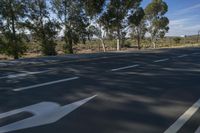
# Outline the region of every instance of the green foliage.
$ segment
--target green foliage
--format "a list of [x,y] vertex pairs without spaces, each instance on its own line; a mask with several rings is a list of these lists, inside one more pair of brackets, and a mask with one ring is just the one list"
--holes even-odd
[[42,49],[42,53],[45,55],[56,55],[56,51],[55,49],[56,45],[55,41],[54,41],[58,32],[59,25],[58,22],[55,21],[50,19],[50,14],[47,5],[46,1],[37,0],[33,0],[28,3],[29,11],[27,15],[27,18],[25,26],[30,30],[33,36],[39,43]]
[[140,8],[137,8],[135,12],[132,13],[132,15],[130,15],[128,19],[129,21],[130,26],[132,31],[132,36],[134,36],[134,38],[137,38],[138,48],[139,49],[141,49],[140,42],[140,41],[145,35],[147,30],[146,27],[145,20],[144,22],[145,13],[143,9],[144,8],[138,7]]
[[151,39],[155,47],[156,40],[159,38],[163,38],[168,31],[169,29],[168,24],[169,26],[169,20],[168,18],[164,16],[167,12],[168,11],[168,7],[167,3],[162,0],[153,0],[146,8],[145,10],[146,18],[148,25],[148,31],[151,35]]
[[181,40],[181,38],[180,37],[176,37],[173,39],[176,44],[179,44]]
[[26,48],[24,45],[24,30],[22,26],[25,15],[27,9],[25,0],[1,0],[0,3],[0,31],[2,35],[1,44],[2,42],[1,46],[3,50],[2,51],[6,54],[10,56],[12,56],[16,59],[17,59],[25,52]]
[[104,5],[106,0],[81,0],[82,4],[83,2],[84,8],[85,10],[87,15],[92,17],[102,12],[103,8]]
[[[87,43],[87,39],[91,41],[93,37],[98,38],[97,42],[100,51],[100,46],[101,44],[103,49],[105,52],[107,47],[113,50],[113,46],[117,41],[117,50],[119,50],[121,46],[129,47],[137,42],[139,50],[141,48],[140,43],[143,44],[143,39],[147,31],[150,33],[152,42],[156,45],[156,42],[162,40],[169,29],[169,19],[165,15],[168,10],[168,4],[162,0],[154,0],[144,9],[140,7],[141,0],[68,0],[0,0],[0,52],[14,57],[16,59],[18,58],[26,52],[26,34],[31,34],[31,36],[44,55],[56,55],[56,37],[63,33],[63,39],[64,41],[62,45],[65,53],[74,53],[77,44],[83,43],[83,45]],[[133,37],[137,39],[132,43],[127,42],[127,36],[128,32]],[[177,42],[179,41],[175,40],[173,41]],[[108,45],[104,44],[108,43]]]
[[129,16],[129,23],[135,26],[139,26],[145,15],[145,13],[143,9],[144,8],[138,7],[140,8],[136,9],[136,11],[132,13],[133,14]]
[[78,0],[52,0],[52,4],[54,13],[57,15],[61,22],[61,26],[65,27],[64,28],[64,36],[65,44],[64,48],[66,49],[65,52],[69,53],[73,53],[73,45],[76,45],[81,39],[84,40],[87,35],[86,27],[90,26],[89,25],[88,19],[84,11],[83,10],[83,4]]
[[107,32],[113,33],[117,34],[115,35],[118,40],[117,49],[118,51],[120,48],[120,43],[122,38],[122,34],[123,30],[127,27],[127,23],[126,19],[131,11],[138,7],[141,1],[142,0],[110,0],[109,4],[107,6],[107,11],[100,17],[99,22],[102,26],[103,25]]
[[[18,57],[22,56],[24,52],[26,52],[27,49],[25,41],[23,35],[16,35],[16,38],[17,42],[16,40],[14,47],[13,44],[12,39],[12,35],[9,34],[11,33],[7,33],[3,38],[2,42],[3,52],[4,53],[9,56],[18,56]],[[16,57],[15,59],[17,59]]]

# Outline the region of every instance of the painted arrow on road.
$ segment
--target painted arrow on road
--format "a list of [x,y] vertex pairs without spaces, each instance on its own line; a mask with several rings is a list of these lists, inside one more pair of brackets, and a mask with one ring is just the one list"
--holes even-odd
[[71,112],[78,108],[82,105],[86,103],[95,97],[97,96],[95,94],[94,96],[78,101],[64,106],[60,106],[59,104],[52,102],[43,102],[18,109],[4,113],[0,114],[0,119],[5,118],[10,116],[20,114],[18,113],[28,112],[33,114],[33,116],[16,122],[0,127],[0,133],[5,133],[7,132],[19,130],[34,127],[44,125],[53,123],[59,120]]

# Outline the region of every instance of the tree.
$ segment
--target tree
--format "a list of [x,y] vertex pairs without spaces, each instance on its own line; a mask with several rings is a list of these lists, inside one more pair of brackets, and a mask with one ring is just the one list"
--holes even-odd
[[180,37],[176,37],[173,39],[176,44],[179,44],[181,40],[181,38]]
[[[90,36],[90,37],[94,35],[95,36],[99,39],[100,39],[103,49],[104,53],[106,50],[104,40],[104,36],[102,30],[101,31],[102,27],[101,26],[97,24],[98,18],[99,18],[103,10],[104,5],[106,0],[81,0],[81,2],[82,2],[84,6],[83,5],[84,11],[85,11],[88,18],[89,18],[89,22],[90,24],[88,28],[87,26],[88,36]],[[96,24],[94,24],[95,22]],[[88,38],[89,40],[89,37]]]
[[127,0],[110,0],[109,4],[107,6],[107,12],[106,10],[102,16],[101,16],[99,20],[102,25],[103,25],[106,30],[107,31],[111,32],[116,33],[117,43],[117,50],[119,51],[121,46],[121,42],[123,29],[127,26],[127,24],[125,20],[129,14],[131,10],[133,10],[137,7],[138,7],[141,1],[142,0],[131,0],[133,1]]
[[82,4],[83,2],[85,13],[86,11],[87,16],[91,17],[91,18],[96,16],[102,12],[103,8],[104,5],[106,0],[81,0]]
[[98,38],[101,42],[102,47],[104,52],[106,52],[105,42],[104,41],[104,37],[102,31],[100,27],[91,26],[90,25],[89,30],[90,35],[94,36],[93,35]]
[[56,44],[54,40],[55,40],[56,34],[57,36],[59,26],[58,23],[53,20],[51,20],[49,16],[50,16],[49,10],[47,4],[47,2],[42,0],[31,0],[33,1],[29,1],[28,6],[29,4],[29,12],[27,15],[28,19],[26,20],[26,24],[25,24],[31,32],[36,40],[38,41],[42,49],[42,53],[45,55],[56,55],[56,49],[55,51]]
[[158,38],[163,38],[168,31],[169,29],[168,24],[169,26],[169,20],[168,18],[164,16],[167,12],[168,11],[168,7],[167,3],[162,0],[152,0],[152,2],[147,6],[145,10],[146,18],[148,26],[148,32],[149,32],[151,36],[151,40],[155,49],[156,45],[156,42]]
[[138,49],[141,49],[141,45],[140,44],[141,40],[144,36],[146,32],[147,31],[146,26],[144,19],[145,14],[143,8],[139,7],[135,12],[134,11],[130,17],[129,15],[129,22],[133,35],[136,36],[137,39]]
[[73,45],[75,45],[81,40],[79,39],[84,39],[87,35],[86,27],[88,27],[89,26],[88,19],[84,11],[83,10],[83,5],[81,1],[79,0],[52,0],[52,4],[54,13],[55,13],[60,20],[61,25],[64,29],[64,36],[65,44],[64,48],[66,53],[68,53],[72,54],[73,52]]
[[24,30],[22,24],[25,17],[25,14],[27,9],[25,0],[1,0],[0,3],[0,31],[2,35],[1,44],[4,44],[0,47],[3,47],[4,53],[10,56],[12,56],[15,58],[13,59],[18,59],[26,50],[26,49],[24,41],[24,35],[25,37]]

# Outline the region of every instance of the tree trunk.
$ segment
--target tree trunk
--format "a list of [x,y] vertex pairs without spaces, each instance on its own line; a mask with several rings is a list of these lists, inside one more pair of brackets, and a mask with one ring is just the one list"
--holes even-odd
[[155,49],[156,48],[156,44],[153,40],[152,44],[153,42],[153,48]]
[[15,22],[13,9],[11,8],[13,8],[12,5],[11,1],[10,0],[11,12],[11,16],[12,14],[11,20],[12,32],[12,36],[13,50],[13,55],[14,59],[19,59],[18,48],[17,44],[16,40],[17,42],[16,37]]
[[105,43],[103,39],[99,39],[101,40],[102,47],[104,52],[106,52]]
[[[65,32],[65,43],[66,47],[65,45],[66,53],[71,54],[73,54],[73,43],[71,31],[67,31],[69,32]],[[66,28],[65,27],[65,29],[66,29]]]
[[156,44],[155,40],[153,36],[151,36],[151,41],[153,45],[154,50],[156,48]]
[[117,51],[120,51],[120,39],[117,39]]
[[73,44],[72,39],[69,38],[69,42],[68,45],[69,43],[68,50],[69,50],[69,54],[73,54]]
[[138,33],[137,38],[137,42],[139,51],[141,49],[140,42],[140,35]]
[[141,36],[140,31],[137,27],[137,40],[138,50],[142,49],[141,48],[140,43],[141,39],[140,34]]
[[117,34],[117,51],[120,51],[121,47],[119,46],[121,45],[120,42],[121,44],[120,40],[121,36],[120,38],[120,29],[118,27]]

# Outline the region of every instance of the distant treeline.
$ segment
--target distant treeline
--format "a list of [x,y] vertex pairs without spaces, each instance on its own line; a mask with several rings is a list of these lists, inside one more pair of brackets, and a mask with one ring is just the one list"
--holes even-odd
[[103,51],[106,51],[106,40],[116,40],[116,49],[119,50],[125,45],[124,43],[128,36],[136,39],[138,49],[140,49],[142,40],[148,32],[150,36],[150,40],[154,49],[157,45],[157,41],[165,36],[169,29],[169,20],[165,15],[169,9],[167,3],[162,0],[152,0],[144,10],[141,6],[142,0],[0,0],[0,53],[2,53],[17,59],[26,52],[28,47],[27,44],[30,40],[33,40],[39,44],[42,52],[45,55],[56,55],[57,53],[56,48],[58,35],[59,37],[60,35],[64,43],[62,48],[65,53],[74,53],[74,47],[79,43],[85,44],[89,40],[93,38],[97,39],[100,41]]

